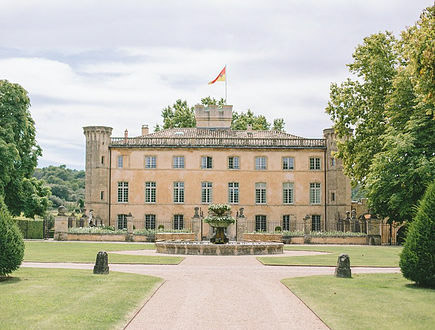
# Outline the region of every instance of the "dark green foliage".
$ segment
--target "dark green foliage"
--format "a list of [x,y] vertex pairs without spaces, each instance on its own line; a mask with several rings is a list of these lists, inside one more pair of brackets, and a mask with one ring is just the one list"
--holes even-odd
[[344,172],[349,175],[354,184],[359,184],[367,197],[371,211],[390,221],[412,221],[414,207],[422,197],[426,186],[435,178],[435,101],[434,68],[435,50],[433,42],[435,36],[434,29],[435,5],[423,11],[419,21],[413,26],[406,29],[398,40],[390,33],[378,33],[365,38],[363,45],[358,46],[353,56],[354,62],[348,66],[352,74],[359,79],[349,79],[340,85],[332,84],[329,104],[326,110],[331,116],[336,133],[341,140],[337,142],[338,151],[335,156],[343,160]]
[[[167,107],[162,111],[163,125],[163,129],[195,127],[196,123],[194,112],[194,107],[189,107],[186,100],[185,102],[180,99],[175,102],[175,104]],[[235,130],[246,130],[250,124],[254,130],[270,130],[272,126],[263,115],[255,115],[250,109],[245,113],[241,112],[240,114],[233,110],[233,114],[231,128]],[[201,103],[206,106],[215,105],[221,106],[225,104],[225,100],[223,99],[217,100],[209,96],[201,99]],[[284,131],[285,122],[283,118],[274,119],[272,130]],[[159,131],[161,129],[160,125],[155,125],[155,131]]]
[[49,190],[43,188],[41,183],[31,178],[34,170],[37,164],[37,157],[41,155],[41,149],[37,144],[35,138],[36,133],[33,120],[29,112],[30,102],[26,90],[19,85],[10,83],[5,80],[0,80],[0,196],[3,196],[4,201],[12,215],[19,215],[22,211],[28,216],[43,215],[49,204],[48,200]]
[[35,168],[34,177],[41,180],[45,181],[46,185],[51,189],[51,193],[50,200],[55,208],[61,205],[67,205],[67,202],[71,202],[83,209],[83,205],[85,186],[85,172],[82,170],[77,170],[66,168],[65,164],[58,166],[50,166],[43,168]]
[[7,275],[19,268],[23,259],[24,253],[24,242],[20,231],[8,211],[1,197],[0,198],[0,277]]
[[410,280],[415,281],[417,285],[435,288],[435,180],[427,189],[425,194],[419,205],[418,210],[413,222],[410,224],[409,229],[403,250],[400,257],[400,265],[403,275]]
[[26,220],[15,220],[15,222],[19,228],[22,234],[25,239],[43,239],[43,221],[41,220],[37,220],[30,219]]

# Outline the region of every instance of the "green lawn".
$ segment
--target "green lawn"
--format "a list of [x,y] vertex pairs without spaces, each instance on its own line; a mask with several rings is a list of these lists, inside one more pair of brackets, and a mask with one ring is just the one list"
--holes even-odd
[[112,272],[108,275],[94,275],[91,270],[42,269],[35,268],[22,268],[12,274],[13,278],[5,281],[0,281],[0,329],[108,329],[124,325],[128,320],[129,314],[136,310],[146,298],[150,296],[160,282],[160,278],[150,276]]
[[[94,263],[98,252],[103,251],[109,252],[114,251],[153,249],[155,248],[154,244],[126,244],[104,243],[67,242],[40,242],[26,241],[24,261],[43,262],[71,262]],[[113,254],[109,253],[109,263],[129,263],[152,264],[178,264],[185,258],[177,256],[141,256]]]
[[350,256],[351,266],[391,267],[398,267],[400,253],[402,249],[401,247],[379,246],[310,246],[304,245],[295,246],[291,245],[289,246],[285,246],[284,250],[311,251],[316,251],[327,252],[330,254],[312,256],[260,257],[256,258],[265,265],[305,265],[328,266],[336,266],[338,256],[342,253],[346,253]]
[[415,287],[411,282],[403,278],[401,274],[357,274],[351,279],[336,278],[332,276],[316,276],[285,279],[281,282],[300,298],[332,329],[430,329],[434,329],[435,321],[434,307],[435,303],[435,290],[419,288]]

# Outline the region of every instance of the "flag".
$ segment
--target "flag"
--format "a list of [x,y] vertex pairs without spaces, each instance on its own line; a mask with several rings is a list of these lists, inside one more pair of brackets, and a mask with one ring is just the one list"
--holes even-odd
[[217,77],[212,81],[207,84],[211,85],[209,84],[213,84],[217,81],[226,81],[226,65],[221,71]]

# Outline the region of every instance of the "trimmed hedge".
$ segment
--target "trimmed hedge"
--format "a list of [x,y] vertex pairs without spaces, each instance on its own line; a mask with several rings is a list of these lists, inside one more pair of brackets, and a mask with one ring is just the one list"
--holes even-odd
[[38,220],[24,219],[26,220],[19,219],[15,219],[15,221],[19,228],[25,239],[43,239],[43,220]]
[[1,197],[0,199],[0,277],[7,275],[19,268],[23,259],[24,253],[24,242],[20,231],[10,215]]
[[435,180],[427,189],[424,196],[420,202],[418,207],[416,216],[410,226],[403,250],[400,256],[400,267],[404,277],[415,282],[420,286],[435,288]]

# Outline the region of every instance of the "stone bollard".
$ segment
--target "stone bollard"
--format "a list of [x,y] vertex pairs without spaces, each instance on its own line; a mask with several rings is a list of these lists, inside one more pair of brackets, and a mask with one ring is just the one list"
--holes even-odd
[[335,275],[336,277],[347,278],[351,278],[350,257],[346,254],[340,254],[337,261],[337,266],[335,270]]
[[95,274],[109,274],[108,257],[108,256],[107,252],[103,251],[99,251],[97,255],[96,260],[95,267],[94,265],[93,272]]

